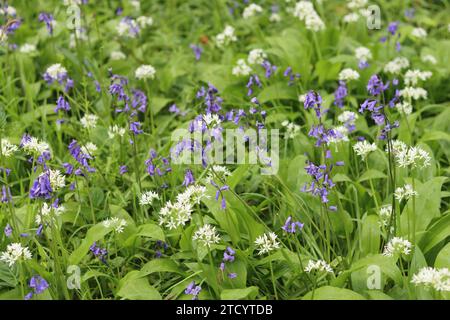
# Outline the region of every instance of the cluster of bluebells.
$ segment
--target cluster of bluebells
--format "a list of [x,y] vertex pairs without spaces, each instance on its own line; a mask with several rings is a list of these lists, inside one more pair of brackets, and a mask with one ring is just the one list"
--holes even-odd
[[[226,263],[230,263],[234,262],[235,258],[235,254],[236,252],[231,247],[227,247],[223,254],[223,258],[219,268],[222,272],[224,272],[226,268]],[[233,279],[237,277],[237,274],[235,273],[229,273],[227,274],[228,278]]]
[[102,262],[105,264],[107,264],[107,258],[108,252],[105,248],[101,248],[95,241],[90,247],[90,250],[92,254]]
[[[88,162],[94,158],[90,154],[83,152],[83,148],[82,148],[75,139],[69,144],[68,148],[71,155],[81,166],[85,170],[90,173],[92,173],[96,171]],[[63,165],[66,170],[66,174],[71,174],[73,173],[77,175],[82,175],[84,171],[80,168],[74,170],[74,166],[69,163],[66,163]]]
[[282,226],[282,230],[286,232],[286,233],[295,234],[296,232],[301,230],[304,226],[304,224],[298,221],[293,221],[292,217],[290,215],[286,220],[284,225]]
[[161,258],[163,253],[164,252],[165,252],[169,249],[169,245],[165,242],[160,240],[157,240],[154,246],[155,252],[155,258]]
[[383,36],[380,40],[380,42],[384,43],[388,41],[388,39],[396,37],[397,39],[396,44],[395,42],[396,50],[399,51],[401,50],[401,45],[398,39],[399,39],[401,35],[398,31],[399,26],[399,22],[397,21],[395,21],[390,23],[389,24],[387,28],[387,36]]
[[160,157],[154,149],[151,149],[149,153],[149,158],[145,160],[146,170],[148,174],[152,177],[156,175],[161,177],[168,173],[172,171],[169,160],[165,157],[161,156]]
[[43,293],[49,286],[48,282],[45,279],[38,275],[39,276],[34,276],[30,279],[29,286],[29,287],[32,291],[29,292],[24,298],[25,300],[29,300],[35,295]]
[[68,91],[74,86],[74,82],[68,75],[67,69],[62,66],[62,65],[58,63],[59,64],[54,64],[47,68],[47,69],[43,76],[44,80],[50,85],[54,83],[58,83],[58,84],[63,86],[65,91],[67,92]]
[[201,286],[197,285],[196,285],[195,281],[192,281],[187,287],[185,290],[185,294],[189,295],[193,295],[192,300],[198,300],[198,296],[202,289]]

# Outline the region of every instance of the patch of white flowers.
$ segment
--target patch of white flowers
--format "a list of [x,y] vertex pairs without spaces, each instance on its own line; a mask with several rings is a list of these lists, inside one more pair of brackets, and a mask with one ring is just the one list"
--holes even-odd
[[410,99],[416,100],[423,99],[427,99],[427,92],[425,89],[418,87],[405,87],[404,89],[400,90],[400,95],[405,98]]
[[44,203],[41,208],[41,213],[36,215],[35,220],[36,224],[41,225],[44,221],[49,223],[54,221],[55,218],[60,216],[65,210],[65,206],[57,206],[57,207]]
[[67,69],[60,64],[58,63],[52,65],[47,68],[46,72],[53,80],[57,80],[63,76],[67,74]]
[[408,255],[410,254],[412,245],[409,241],[400,237],[393,237],[387,244],[384,249],[383,254],[384,256],[393,257],[391,256],[404,255]]
[[0,142],[1,146],[1,155],[4,157],[9,157],[15,153],[18,149],[18,147],[10,142],[8,139],[4,138],[2,138]]
[[335,143],[341,141],[349,141],[348,137],[349,131],[347,127],[345,126],[337,126],[333,128],[335,135],[335,136],[329,138],[328,144]]
[[153,19],[154,18],[145,16],[141,16],[137,18],[137,23],[141,28],[145,28],[153,25]]
[[32,256],[28,248],[29,247],[24,247],[19,243],[12,243],[7,246],[6,251],[2,252],[0,256],[0,261],[2,261],[6,263],[10,267],[12,267],[17,261],[22,260],[27,260],[31,259]]
[[403,69],[408,68],[410,64],[408,59],[404,57],[396,57],[395,59],[387,63],[384,68],[384,72],[394,74],[399,74],[402,70]]
[[392,151],[396,162],[399,167],[404,168],[404,167],[421,168],[426,167],[430,165],[431,158],[428,152],[417,146],[413,147],[407,146],[403,141],[396,140],[392,142]]
[[240,59],[237,61],[237,65],[232,69],[232,74],[236,76],[248,76],[252,71],[251,67],[247,65],[247,64],[244,59]]
[[159,195],[155,192],[151,191],[145,191],[147,192],[142,193],[140,198],[139,203],[141,206],[150,205],[155,199],[159,199]]
[[35,154],[33,153],[41,154],[50,150],[49,144],[45,142],[36,138],[37,137],[29,137],[26,141],[22,141],[22,147],[26,153],[31,154]]
[[366,158],[369,153],[377,150],[377,147],[375,143],[370,143],[365,140],[361,141],[356,142],[353,148],[356,154],[360,156],[364,159]]
[[35,53],[37,51],[36,46],[37,45],[31,44],[26,43],[21,46],[19,50],[21,53],[28,54]]
[[124,219],[116,217],[114,217],[106,220],[102,223],[105,228],[112,228],[117,233],[122,233],[127,225],[127,223]]
[[119,125],[112,125],[114,126],[110,126],[108,130],[108,136],[111,140],[112,139],[116,136],[118,136],[123,137],[126,132],[126,129],[118,126]]
[[81,125],[85,128],[87,129],[94,128],[96,127],[98,119],[98,116],[94,114],[85,114],[83,118],[81,119],[80,120]]
[[427,33],[425,29],[418,27],[420,28],[415,28],[411,31],[411,35],[416,38],[425,38],[427,37]]
[[112,51],[110,55],[111,60],[122,60],[126,59],[126,57],[124,53],[120,51]]
[[96,152],[98,148],[97,147],[94,143],[90,142],[87,142],[85,145],[81,146],[81,151],[85,154],[92,155]]
[[360,76],[358,72],[357,71],[350,68],[345,68],[347,69],[343,69],[339,74],[339,80],[344,81],[356,80],[359,79]]
[[256,4],[253,3],[249,5],[243,10],[243,17],[244,19],[248,19],[263,11],[263,8],[260,6]]
[[367,0],[352,0],[347,2],[347,6],[348,8],[353,10],[356,9],[360,9],[367,5]]
[[216,228],[215,227],[210,225],[211,224],[205,224],[199,229],[195,232],[193,236],[193,240],[195,240],[199,242],[205,246],[209,248],[212,245],[218,243],[220,240],[220,238],[216,232]]
[[177,201],[175,204],[170,201],[168,201],[163,208],[159,211],[159,224],[169,229],[175,229],[178,227],[182,227],[191,219],[192,209],[192,205],[188,202],[181,202]]
[[255,241],[255,245],[259,255],[265,254],[277,249],[280,247],[280,243],[277,240],[277,236],[274,232],[271,232],[264,234],[261,236],[257,237]]
[[366,62],[372,59],[372,54],[370,50],[368,48],[364,47],[357,47],[355,50],[355,56],[359,61]]
[[190,185],[184,192],[177,195],[177,202],[184,203],[199,204],[201,200],[202,199],[207,197],[206,192],[206,187],[199,185]]
[[[49,179],[52,190],[55,191],[65,186],[65,176],[61,174],[60,170],[55,170],[49,169],[48,172]],[[44,174],[46,173],[42,173],[41,175]]]
[[395,106],[397,110],[401,113],[403,113],[407,115],[409,115],[411,114],[413,109],[412,104],[406,101],[402,101],[404,102],[398,103]]
[[404,77],[406,86],[407,85],[415,85],[417,84],[419,80],[424,81],[428,79],[432,76],[432,72],[428,71],[423,71],[419,70],[415,69],[417,70],[409,70],[405,73]]
[[310,273],[316,271],[318,272],[333,273],[333,270],[329,264],[323,260],[316,260],[318,261],[309,260],[308,263],[304,269],[305,272]]
[[305,22],[305,25],[308,30],[311,30],[316,32],[324,29],[325,25],[315,10],[312,3],[308,1],[298,1],[293,11],[293,15],[301,20]]
[[346,123],[350,125],[354,125],[356,120],[359,116],[355,112],[349,111],[344,111],[337,117],[338,121],[342,123]]
[[411,282],[416,285],[421,285],[427,287],[433,288],[437,291],[446,292],[450,292],[450,272],[448,268],[442,268],[438,269],[430,267],[421,268],[417,274],[413,275]]
[[421,62],[426,62],[430,63],[434,65],[437,64],[437,60],[434,56],[430,54],[425,54],[427,55],[422,56],[421,60],[423,61]]
[[232,42],[236,42],[237,40],[237,38],[235,34],[235,30],[232,26],[228,25],[227,25],[222,33],[216,35],[216,44],[220,47],[226,46],[230,44]]
[[399,187],[395,189],[394,195],[396,199],[400,202],[404,199],[407,200],[414,196],[416,196],[419,194],[413,189],[412,185],[408,184],[405,184],[403,187]]
[[136,79],[140,79],[138,80],[145,79],[154,79],[155,77],[156,72],[155,68],[151,65],[141,65],[136,69],[135,74]]
[[250,51],[248,55],[247,62],[251,65],[255,64],[259,64],[263,63],[266,58],[267,60],[267,54],[261,49],[257,48]]
[[391,219],[392,213],[392,205],[385,205],[380,208],[379,213],[380,225],[383,226],[387,226],[389,223]]
[[286,138],[291,139],[292,139],[296,136],[297,136],[300,131],[300,126],[294,123],[293,123],[286,120],[281,123],[284,128],[285,126],[286,130]]

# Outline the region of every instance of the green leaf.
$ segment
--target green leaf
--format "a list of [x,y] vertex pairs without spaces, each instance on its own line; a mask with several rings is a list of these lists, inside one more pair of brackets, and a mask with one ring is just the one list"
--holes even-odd
[[183,273],[175,262],[169,259],[165,259],[159,258],[161,259],[155,259],[148,262],[141,268],[140,273],[141,276],[145,276],[151,274],[151,273],[162,272],[170,272],[174,273],[183,274]]
[[258,293],[259,288],[255,286],[251,286],[253,287],[249,287],[242,289],[227,289],[223,290],[220,296],[222,300],[240,300],[247,299],[251,300],[255,299]]
[[137,271],[131,271],[120,281],[121,285],[119,290],[116,295],[124,299],[135,300],[161,300],[162,298],[158,291],[152,286],[148,282],[147,278],[138,276],[139,272]]
[[317,288],[314,292],[312,291],[306,294],[303,298],[303,300],[367,300],[363,296],[353,291],[347,289],[328,286]]
[[361,241],[361,254],[366,255],[370,253],[374,254],[379,252],[380,246],[381,236],[379,224],[378,217],[374,215],[369,215],[364,218],[362,222]]
[[447,243],[444,248],[442,248],[436,258],[434,265],[435,268],[450,268],[450,243]]
[[380,171],[374,169],[370,169],[366,171],[365,171],[363,175],[358,179],[358,182],[361,182],[373,179],[382,179],[387,178],[387,175]]
[[420,240],[419,245],[423,252],[426,253],[430,250],[436,245],[440,242],[447,238],[450,234],[450,214],[446,214],[446,215],[442,217],[438,220],[427,230],[425,234]]

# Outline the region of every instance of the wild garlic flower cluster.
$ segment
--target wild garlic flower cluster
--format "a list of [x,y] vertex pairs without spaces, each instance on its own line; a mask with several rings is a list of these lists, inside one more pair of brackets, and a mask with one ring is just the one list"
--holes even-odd
[[195,240],[199,242],[203,245],[209,248],[214,244],[218,243],[220,241],[220,237],[219,236],[216,232],[216,228],[215,227],[210,225],[211,224],[205,224],[195,232],[193,236],[193,240]]
[[35,222],[38,226],[44,223],[53,223],[57,217],[58,217],[63,213],[65,212],[65,207],[61,205],[60,206],[50,205],[46,204],[48,203],[43,203],[40,213],[35,216]]
[[165,206],[160,210],[159,215],[159,224],[164,226],[169,229],[175,229],[178,227],[183,227],[191,218],[193,207],[196,204],[200,203],[201,199],[207,196],[205,187],[196,185],[193,185],[188,187],[185,191],[177,196],[177,200],[174,204],[170,201],[166,202]]
[[217,46],[221,47],[229,45],[232,42],[236,42],[237,40],[237,38],[235,34],[235,30],[232,26],[228,25],[227,25],[222,33],[218,34],[215,39],[216,41]]
[[233,67],[232,72],[233,75],[236,76],[247,76],[251,74],[252,73],[252,69],[251,67],[247,65],[246,61],[243,59],[238,59],[237,64],[237,65]]
[[377,150],[377,147],[375,143],[370,143],[366,140],[362,140],[364,141],[359,141],[354,144],[353,148],[355,152],[359,157],[360,155],[362,159],[366,159],[369,153]]
[[25,134],[21,141],[21,146],[22,148],[27,154],[32,155],[38,154],[40,155],[44,153],[45,152],[49,152],[50,148],[49,144],[45,142],[34,137]]
[[437,60],[433,55],[429,54],[426,54],[422,56],[421,61],[427,63],[429,63],[433,65],[437,64]]
[[427,37],[427,33],[425,29],[418,27],[419,28],[414,28],[411,32],[411,36],[416,37],[414,38],[422,39]]
[[122,233],[127,225],[127,223],[124,219],[116,217],[112,217],[102,222],[103,226],[106,228],[112,228],[117,233]]
[[[231,173],[226,167],[218,165],[215,165],[211,168],[214,169],[210,171],[207,176],[205,180],[205,183],[210,183],[211,180],[215,181],[218,180],[226,180],[229,175],[230,177]],[[212,172],[213,170],[214,172],[214,173]]]
[[248,19],[258,14],[263,12],[263,8],[256,4],[252,3],[246,7],[243,11],[243,13],[242,15],[244,19]]
[[98,148],[95,144],[91,142],[88,142],[82,146],[81,147],[81,152],[88,155],[93,156],[91,155],[95,154],[98,149]]
[[28,260],[32,258],[31,252],[29,251],[28,247],[24,247],[19,243],[12,243],[7,246],[6,251],[2,252],[0,256],[0,261],[2,261],[6,263],[10,267],[11,267],[17,262],[21,260]]
[[395,107],[398,111],[398,112],[403,113],[406,115],[410,115],[412,113],[413,109],[413,108],[412,104],[406,101],[404,101],[396,104]]
[[151,191],[147,191],[143,193],[142,193],[140,198],[139,203],[141,206],[149,205],[152,204],[153,200],[158,199],[159,199],[159,195],[155,192]]
[[150,79],[154,79],[155,77],[156,72],[155,68],[151,65],[140,65],[135,71],[135,75],[136,79],[141,80]]
[[400,90],[400,96],[404,97],[404,98],[416,100],[423,99],[427,99],[427,97],[428,95],[426,90],[422,88],[418,87],[405,87],[404,89]]
[[153,25],[153,18],[151,17],[145,16],[141,16],[136,19],[138,26],[143,29],[149,27]]
[[408,59],[404,57],[396,57],[395,59],[387,63],[384,68],[384,72],[396,75],[400,74],[400,73],[403,69],[408,68],[410,64]]
[[271,232],[264,234],[256,238],[255,242],[254,242],[259,255],[260,255],[271,252],[272,251],[280,248],[280,244],[277,240],[277,236],[274,232]]
[[296,3],[296,4],[293,10],[293,15],[301,20],[305,22],[305,25],[308,30],[311,30],[316,32],[324,29],[325,25],[320,17],[315,10],[313,4],[308,1],[300,1]]
[[448,268],[439,268],[425,267],[421,268],[417,274],[413,275],[411,282],[417,286],[420,285],[427,287],[432,288],[437,291],[444,292],[450,292],[450,272]]
[[387,244],[384,249],[383,254],[384,256],[393,257],[393,256],[408,255],[410,254],[412,245],[409,241],[400,237],[393,237]]
[[2,138],[0,141],[1,146],[0,153],[1,151],[1,156],[5,157],[9,157],[13,155],[18,149],[18,147],[10,142],[10,140],[5,138]]
[[316,272],[323,273],[333,273],[333,269],[332,268],[327,262],[323,260],[319,260],[315,261],[313,260],[309,260],[307,265],[305,266],[304,271],[308,273]]
[[350,68],[345,68],[347,69],[343,69],[339,74],[339,80],[341,81],[345,81],[358,80],[360,76],[358,72],[357,71]]
[[414,70],[408,70],[405,74],[404,76],[405,84],[409,86],[409,85],[413,85],[413,86],[417,85],[417,84],[419,80],[424,81],[428,80],[432,75],[432,72],[428,71],[423,71],[416,69]]
[[282,122],[282,126],[286,128],[286,138],[291,139],[292,139],[299,134],[300,130],[300,126],[294,123],[293,123],[286,120]]
[[263,63],[267,58],[267,54],[261,49],[257,48],[258,49],[253,49],[249,52],[248,56],[247,61],[250,65],[257,64],[259,65]]
[[95,128],[97,124],[98,120],[98,116],[94,114],[85,114],[83,118],[80,119],[80,122],[83,127],[87,129]]
[[139,34],[139,26],[135,19],[133,19],[129,17],[125,17],[116,25],[116,30],[119,36],[122,36],[132,38],[136,38]]
[[399,187],[395,189],[394,196],[400,203],[403,199],[408,200],[414,196],[418,196],[418,193],[413,189],[412,185],[408,184],[406,184],[402,187]]
[[356,59],[361,62],[368,62],[371,58],[372,60],[372,54],[370,50],[368,48],[364,47],[357,47],[355,50],[355,55]]
[[65,185],[65,176],[58,170],[57,170],[50,169],[46,172],[40,174],[43,175],[47,174],[50,182],[50,185],[54,192],[64,187]]
[[118,126],[119,125],[112,125],[114,126],[110,126],[108,130],[108,136],[111,140],[112,139],[117,136],[122,137],[123,137],[126,132],[126,129]]
[[392,216],[392,205],[389,204],[389,205],[382,206],[379,210],[379,215],[380,225],[384,227],[388,226]]
[[399,167],[403,168],[407,167],[414,168],[421,168],[429,166],[431,161],[431,158],[428,152],[417,146],[413,147],[408,146],[403,142],[399,140],[394,140],[392,143],[392,152],[394,156],[396,162]]

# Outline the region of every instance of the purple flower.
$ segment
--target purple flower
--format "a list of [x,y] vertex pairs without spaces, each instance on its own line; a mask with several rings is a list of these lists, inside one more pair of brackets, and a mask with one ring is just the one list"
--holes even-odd
[[367,89],[370,94],[374,96],[376,96],[380,94],[384,91],[389,87],[389,83],[383,84],[383,83],[379,76],[375,74],[376,75],[372,75],[367,85]]
[[348,94],[346,84],[344,81],[339,81],[339,85],[334,94],[335,99],[334,104],[340,108],[342,108],[344,103],[344,99],[347,95]]
[[11,191],[10,193],[10,188],[7,186],[3,185],[2,188],[2,195],[0,201],[0,202],[4,203],[8,203],[12,200]]
[[119,171],[120,175],[122,175],[128,172],[128,169],[126,165],[122,165],[119,167]]
[[185,172],[185,176],[182,185],[186,187],[195,182],[195,180],[192,171],[189,169],[188,168]]
[[60,95],[58,98],[57,103],[57,105],[55,109],[54,108],[55,113],[58,113],[60,109],[66,112],[70,110],[71,108],[69,102],[65,100],[64,96]]
[[[91,167],[90,166],[88,161],[92,159],[92,157],[88,154],[82,153],[81,148],[78,144],[76,140],[72,140],[68,147],[69,151],[73,158],[89,172],[95,172],[95,169]],[[67,171],[67,167],[65,167],[66,169]]]
[[40,294],[46,290],[49,286],[49,285],[45,279],[40,276],[34,276],[30,279],[29,286],[30,288],[34,290],[35,294]]
[[197,300],[200,292],[202,290],[201,287],[196,285],[195,282],[196,281],[192,281],[187,287],[185,290],[185,294],[191,295],[193,296],[192,300]]
[[228,276],[228,278],[233,279],[234,279],[238,276],[237,275],[236,273],[229,273]]
[[321,118],[322,97],[317,93],[311,90],[306,95],[304,103],[304,109],[314,109],[316,113],[317,118]]
[[11,224],[7,224],[4,229],[4,233],[6,237],[11,237],[13,230],[11,226],[9,225]]
[[292,217],[290,216],[289,216],[286,221],[284,225],[282,227],[283,230],[288,233],[295,233],[303,228],[304,224],[303,224],[298,221],[292,221]]
[[226,201],[224,196],[222,192],[228,190],[229,190],[229,186],[225,185],[224,185],[221,187],[220,187],[212,180],[211,179],[211,184],[217,189],[216,193],[215,200],[218,201],[220,196],[222,197],[221,202],[221,207],[223,210],[226,209]]
[[284,71],[283,75],[286,77],[289,77],[289,80],[288,85],[290,86],[294,83],[295,79],[301,78],[299,73],[293,73],[291,67],[289,67]]
[[135,89],[131,91],[133,95],[132,100],[132,104],[131,104],[134,109],[136,109],[136,108],[141,112],[145,113],[147,106],[147,98],[145,94],[140,90]]
[[38,19],[40,22],[44,22],[49,33],[51,36],[53,33],[53,22],[54,20],[53,15],[49,14],[45,12],[41,12],[43,13],[40,13]]
[[275,72],[277,69],[277,67],[273,65],[267,60],[266,60],[262,62],[261,65],[265,70],[265,76],[266,78],[270,78],[274,71]]
[[200,46],[193,44],[191,44],[190,47],[192,49],[195,56],[195,58],[198,62],[200,60],[202,52],[203,52],[203,50]]
[[32,186],[30,190],[30,194],[29,195],[31,199],[40,198],[47,199],[51,199],[53,190],[50,183],[49,174],[48,172],[43,172],[37,177]]
[[259,87],[260,89],[262,86],[262,84],[258,76],[256,75],[251,75],[248,82],[246,86],[248,88],[248,92],[247,95],[249,96],[253,94],[253,86],[255,85]]
[[302,187],[301,191],[311,193],[312,195],[320,197],[322,203],[326,203],[329,201],[328,198],[329,189],[333,188],[335,185],[331,178],[331,173],[333,166],[321,165],[317,166],[313,163],[309,162],[305,169],[308,175],[310,175],[313,179],[311,183],[307,183]]
[[318,147],[324,144],[327,144],[332,138],[336,138],[337,136],[336,132],[332,129],[326,129],[322,124],[318,124],[320,125],[314,126],[313,125],[308,134],[311,138],[312,137],[316,138],[316,141],[315,146]]
[[108,253],[107,250],[98,246],[96,242],[95,242],[90,246],[90,250],[93,255],[105,264],[107,264],[106,258]]
[[359,61],[358,67],[362,70],[369,67],[369,63],[366,61]]
[[398,29],[398,26],[399,24],[396,20],[395,22],[391,22],[388,26],[388,31],[391,35],[395,35]]
[[143,133],[143,130],[140,129],[141,125],[141,123],[136,121],[137,122],[131,122],[130,125],[130,131],[131,131],[135,134],[133,135],[138,135]]

